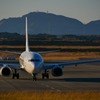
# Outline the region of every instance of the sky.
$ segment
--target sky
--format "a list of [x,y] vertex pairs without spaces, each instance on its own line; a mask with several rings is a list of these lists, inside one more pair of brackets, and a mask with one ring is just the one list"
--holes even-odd
[[31,12],[38,12],[36,11],[42,12],[46,12],[48,11],[49,13],[53,13],[57,15],[65,15],[63,16],[74,18],[80,21],[85,24],[91,22],[89,21],[100,20],[100,0],[0,0],[0,20],[5,19],[3,18],[16,17],[20,17]]

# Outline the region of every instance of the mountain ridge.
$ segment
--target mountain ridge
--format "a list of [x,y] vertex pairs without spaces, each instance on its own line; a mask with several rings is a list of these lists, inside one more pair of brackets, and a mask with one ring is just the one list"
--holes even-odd
[[[38,12],[31,12],[27,14],[26,14],[21,17],[17,17],[11,18],[11,17],[7,19],[2,19],[0,22],[0,32],[8,32],[12,33],[16,32],[21,34],[25,34],[25,18],[27,15],[28,21],[28,28],[29,34],[34,34],[45,33],[57,35],[65,35],[69,34],[80,35],[91,35],[96,34],[96,35],[100,34],[100,31],[99,26],[100,28],[100,22],[99,22],[100,20],[95,21],[92,21],[86,24],[84,24],[80,21],[76,19],[63,16],[64,15],[57,15],[52,13]],[[98,25],[95,23],[99,23]]]

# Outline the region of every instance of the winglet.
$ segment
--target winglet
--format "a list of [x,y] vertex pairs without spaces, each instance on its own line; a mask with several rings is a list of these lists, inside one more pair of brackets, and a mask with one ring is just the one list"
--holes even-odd
[[26,51],[29,52],[29,48],[28,37],[28,33],[27,26],[28,28],[27,23],[27,16],[26,18]]

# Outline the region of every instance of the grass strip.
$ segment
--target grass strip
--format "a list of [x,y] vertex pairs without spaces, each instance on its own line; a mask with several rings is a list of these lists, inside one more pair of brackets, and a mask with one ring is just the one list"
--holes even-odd
[[41,92],[31,92],[25,91],[27,92],[13,92],[3,93],[5,92],[1,93],[0,94],[0,100],[100,100],[100,91],[82,91],[84,92],[80,91],[76,91],[62,92],[54,92],[50,91],[49,93],[49,91]]

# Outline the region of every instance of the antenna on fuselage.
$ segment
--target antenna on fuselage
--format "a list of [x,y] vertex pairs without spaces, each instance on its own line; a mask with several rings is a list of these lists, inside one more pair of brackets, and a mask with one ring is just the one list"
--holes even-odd
[[28,28],[27,21],[27,16],[26,18],[26,51],[29,52],[29,45],[28,41],[29,43],[28,38],[28,33],[27,26]]

